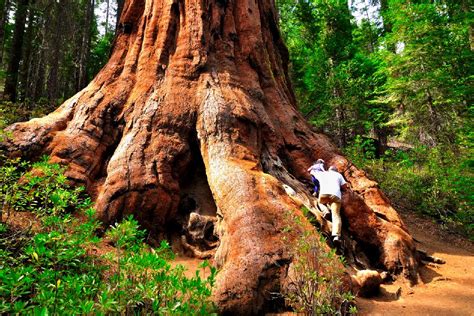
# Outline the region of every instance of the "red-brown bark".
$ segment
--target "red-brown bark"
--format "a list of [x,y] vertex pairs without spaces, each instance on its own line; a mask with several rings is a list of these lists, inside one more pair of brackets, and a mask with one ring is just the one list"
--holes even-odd
[[[50,155],[52,161],[69,165],[67,175],[79,183],[84,183],[95,199],[99,217],[107,223],[132,212],[143,225],[157,235],[165,233],[176,216],[184,188],[198,172],[196,161],[203,161],[201,182],[208,183],[217,212],[220,243],[214,260],[220,269],[213,295],[221,311],[245,314],[270,310],[268,292],[279,291],[285,282],[288,266],[292,260],[291,253],[283,241],[283,230],[289,224],[284,215],[291,211],[301,217],[300,204],[310,206],[314,202],[304,183],[308,177],[305,169],[318,157],[342,169],[353,190],[343,196],[343,209],[349,223],[348,231],[364,250],[373,264],[394,272],[404,271],[410,279],[416,279],[416,253],[413,241],[400,218],[374,182],[342,156],[326,136],[314,133],[297,109],[287,70],[288,54],[278,30],[276,11],[272,0],[243,1],[201,0],[127,0],[125,4],[114,49],[109,62],[89,85],[48,116],[9,127],[13,137],[2,145],[11,155],[35,156],[45,153]],[[283,183],[296,190],[296,196],[290,197],[285,191]],[[302,218],[307,228],[312,229],[308,222]]]

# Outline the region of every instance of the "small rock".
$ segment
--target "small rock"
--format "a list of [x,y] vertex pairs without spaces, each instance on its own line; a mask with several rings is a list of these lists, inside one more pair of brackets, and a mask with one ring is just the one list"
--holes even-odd
[[358,291],[358,295],[364,297],[369,297],[378,294],[380,289],[380,285],[382,282],[382,278],[380,275],[380,273],[374,270],[362,270],[357,272],[356,276],[352,276],[353,280],[359,287]]

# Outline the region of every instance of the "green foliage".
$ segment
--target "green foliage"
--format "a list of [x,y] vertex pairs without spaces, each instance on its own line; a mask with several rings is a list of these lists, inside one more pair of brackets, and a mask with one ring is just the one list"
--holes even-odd
[[359,135],[357,135],[353,141],[353,143],[345,148],[345,152],[357,166],[361,166],[365,165],[367,161],[371,159],[375,159],[376,150],[373,139],[364,138]]
[[[114,312],[126,312],[133,311],[145,314],[166,314],[205,315],[210,314],[214,309],[213,305],[208,302],[216,271],[212,266],[210,275],[206,280],[200,277],[199,272],[192,278],[186,278],[184,274],[184,267],[180,266],[172,268],[168,261],[174,257],[167,242],[162,242],[159,248],[150,248],[143,244],[144,231],[139,229],[138,222],[133,217],[129,217],[122,222],[111,227],[106,234],[107,238],[116,245],[116,253],[108,253],[108,260],[116,262],[115,273],[110,279],[110,283],[107,289],[102,295],[105,305],[114,305]],[[207,267],[206,262],[202,267]]]
[[100,36],[95,39],[92,44],[90,57],[89,61],[88,74],[90,80],[94,79],[93,78],[107,62],[110,55],[110,50],[111,50],[114,38],[114,33],[108,33],[103,36]]
[[[345,272],[343,266],[343,258],[337,257],[335,249],[329,249],[324,238],[316,232],[308,231],[302,229],[298,229],[302,235],[290,244],[294,262],[289,271],[289,285],[285,298],[288,303],[296,312],[308,315],[339,315],[356,314],[356,307],[353,305],[355,298],[351,293],[343,291],[343,286],[342,282]],[[300,227],[302,223],[298,217],[288,214],[288,220]],[[289,225],[284,231],[286,233],[294,233]],[[285,241],[290,239],[286,236]]]
[[349,144],[356,135],[371,135],[385,143],[387,136],[395,136],[412,143],[432,146],[440,144],[458,146],[472,128],[472,76],[474,64],[474,57],[469,37],[472,32],[473,13],[466,1],[382,1],[383,24],[373,20],[363,19],[356,23],[347,9],[347,2],[335,0],[288,1],[279,0],[280,22],[284,37],[290,52],[292,79],[301,110],[314,125],[331,136],[342,146]]
[[31,165],[32,169],[22,174],[20,179],[17,178],[19,175],[15,165],[18,164],[21,169],[28,167],[28,164],[17,161],[9,162],[1,168],[1,177],[5,177],[2,187],[6,187],[0,191],[0,200],[4,200],[4,207],[7,211],[12,210],[19,212],[26,211],[32,212],[40,216],[51,215],[60,215],[72,210],[79,206],[83,207],[90,206],[90,200],[85,197],[83,187],[72,188],[63,173],[65,168],[57,164],[48,164],[48,157],[43,157],[42,160]]
[[384,88],[385,92],[382,96],[395,110],[388,124],[396,127],[404,139],[432,146],[438,144],[455,144],[456,135],[463,123],[462,117],[465,113],[466,104],[472,104],[472,80],[470,76],[474,69],[474,55],[469,46],[468,21],[469,15],[463,13],[461,4],[448,4],[443,1],[426,2],[389,1],[390,9],[386,15],[394,30],[384,38],[385,46],[394,48],[379,52],[385,62],[381,70],[388,74]]
[[6,101],[0,101],[0,142],[4,141],[10,136],[8,132],[4,131],[6,127],[13,123],[21,120],[21,116],[18,112],[18,106],[14,103]]
[[[435,217],[443,224],[466,232],[472,237],[473,230],[472,199],[472,161],[473,127],[472,76],[474,65],[474,54],[472,48],[472,23],[474,16],[468,1],[416,1],[392,0],[379,2],[379,15],[383,20],[360,19],[357,23],[347,11],[347,3],[335,0],[278,0],[282,33],[290,52],[290,73],[301,110],[311,123],[330,136],[342,147],[357,166],[369,169],[395,204]],[[404,142],[415,149],[406,153],[400,151],[385,156],[380,151],[391,139]],[[382,154],[382,159],[374,159]]]
[[284,37],[290,51],[292,79],[301,110],[311,123],[323,131],[331,135],[344,147],[354,134],[368,133],[375,128],[380,129],[382,124],[388,119],[389,110],[386,104],[374,101],[377,94],[377,88],[385,83],[384,73],[378,72],[381,61],[377,55],[371,54],[377,46],[377,39],[381,32],[375,26],[367,21],[358,26],[353,22],[346,1],[313,0],[309,1],[292,1],[280,0],[278,4],[281,16],[280,22]]
[[[8,209],[23,212],[31,211],[37,215],[41,225],[32,232],[15,229],[4,223],[0,223],[0,313],[55,314],[67,315],[124,313],[131,314],[161,314],[206,315],[215,311],[209,300],[216,270],[210,266],[210,276],[204,280],[197,271],[193,278],[186,277],[182,266],[172,267],[168,261],[174,257],[167,243],[163,242],[159,248],[153,248],[142,242],[146,232],[139,229],[138,222],[131,217],[110,227],[104,240],[96,235],[100,226],[89,198],[85,197],[83,190],[70,187],[63,174],[64,169],[58,165],[46,163],[46,159],[33,165],[33,171],[29,171],[30,164],[18,161],[6,161],[0,169],[2,204]],[[103,256],[92,254],[94,250],[107,240],[115,246],[115,250]],[[209,268],[206,262],[201,269]]]
[[[5,251],[0,254],[0,263],[2,267],[0,275],[0,295],[1,299],[0,308],[1,313],[38,313],[44,309],[51,313],[68,314],[76,314],[88,312],[83,307],[92,302],[98,294],[101,281],[101,273],[104,268],[97,264],[97,259],[86,254],[86,248],[98,240],[94,236],[94,231],[98,226],[97,221],[90,215],[85,223],[81,223],[69,216],[57,217],[52,216],[46,221],[42,231],[32,235],[26,241],[18,242],[18,238],[8,228],[1,237],[0,242]],[[14,235],[15,247],[6,243]]]
[[373,158],[373,148],[362,140],[347,148],[346,152],[356,164],[369,172],[379,183],[382,189],[396,206],[405,210],[411,210],[434,217],[447,228],[463,233],[474,239],[474,196],[473,163],[472,154],[467,150],[457,154],[442,147],[429,148],[424,146],[416,147],[409,151],[389,151],[379,159]]

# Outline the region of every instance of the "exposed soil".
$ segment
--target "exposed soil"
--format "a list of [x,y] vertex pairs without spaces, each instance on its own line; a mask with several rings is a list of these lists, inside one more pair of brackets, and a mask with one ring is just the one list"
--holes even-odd
[[184,273],[186,277],[191,278],[195,276],[196,275],[196,271],[199,271],[199,274],[202,279],[208,278],[209,277],[211,273],[210,268],[206,267],[207,268],[201,268],[201,264],[202,264],[204,260],[182,256],[177,256],[171,263],[173,267],[177,266],[178,265],[183,265],[186,269]]
[[[401,278],[390,284],[384,284],[380,294],[376,297],[368,299],[362,298],[357,298],[357,305],[360,315],[474,315],[474,243],[460,236],[442,229],[431,219],[418,216],[411,213],[401,213],[403,220],[416,240],[418,249],[425,251],[430,255],[445,260],[446,264],[437,264],[429,263],[420,269],[421,283],[411,288],[408,283]],[[201,278],[207,278],[210,273],[209,268],[202,269],[199,267],[203,260],[181,256],[178,256],[172,263],[173,267],[179,264],[186,266],[186,276],[193,277],[199,269]],[[20,229],[35,229],[37,222],[33,214],[24,212],[20,213],[12,212],[8,218],[8,222],[13,226]],[[95,254],[110,251],[111,247],[105,243],[94,249]]]
[[[418,249],[425,251],[430,255],[445,260],[446,264],[434,264],[430,263],[421,268],[420,273],[421,279],[418,285],[410,287],[408,282],[401,278],[390,284],[384,284],[380,294],[376,297],[368,299],[362,298],[357,298],[357,305],[360,315],[474,315],[474,243],[463,237],[441,229],[433,220],[409,213],[401,213],[402,218],[417,241]],[[188,269],[186,274],[192,277],[202,261],[197,259],[184,257],[177,257],[174,264],[182,264]],[[294,315],[291,313],[284,313],[284,315]],[[208,276],[207,270],[204,276]]]
[[[434,264],[430,263],[421,268],[420,272],[421,278],[421,283],[411,288],[408,283],[401,278],[390,284],[384,284],[380,293],[377,297],[368,299],[362,298],[357,298],[357,305],[360,315],[474,315],[474,243],[460,236],[441,229],[432,219],[420,217],[411,213],[401,213],[403,219],[409,230],[417,241],[418,249],[425,251],[430,255],[445,260],[446,264]],[[172,262],[173,267],[179,264],[184,265],[187,269],[185,273],[188,277],[193,277],[199,269],[201,278],[207,278],[210,273],[209,268],[201,269],[202,260],[179,256]],[[19,213],[13,212],[7,221],[16,228],[27,229],[33,224],[33,231],[37,222],[31,213]],[[106,245],[101,245],[97,249],[104,251]]]
[[414,238],[418,241],[417,248],[425,251],[430,255],[446,260],[446,264],[428,264],[420,269],[421,283],[411,288],[408,283],[400,279],[390,284],[383,285],[379,296],[371,299],[357,298],[357,304],[360,315],[474,315],[474,244],[468,240],[459,236],[440,229],[432,220],[414,215],[401,213],[403,219],[407,225]]

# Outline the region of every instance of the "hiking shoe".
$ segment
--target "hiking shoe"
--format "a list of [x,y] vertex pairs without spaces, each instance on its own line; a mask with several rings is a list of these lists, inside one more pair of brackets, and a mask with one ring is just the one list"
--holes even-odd
[[338,255],[342,255],[344,254],[343,243],[340,237],[341,236],[334,236],[333,239],[333,245],[336,250],[336,254]]
[[330,221],[331,219],[331,212],[327,211],[323,212],[323,213],[322,217],[326,220]]

